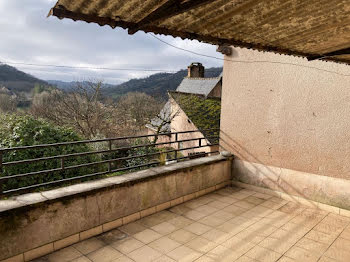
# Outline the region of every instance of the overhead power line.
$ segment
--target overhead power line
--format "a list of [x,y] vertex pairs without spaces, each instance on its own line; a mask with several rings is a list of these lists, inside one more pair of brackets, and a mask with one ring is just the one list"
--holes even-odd
[[21,62],[15,62],[3,61],[4,60],[0,61],[0,64],[21,65],[29,66],[44,67],[66,68],[73,69],[82,69],[101,70],[121,71],[129,71],[148,72],[169,72],[173,73],[178,71],[173,70],[155,69],[132,68],[116,68],[100,67],[80,66],[70,66],[62,65],[42,64],[29,63]]
[[186,49],[176,46],[165,41],[151,33],[150,34],[151,36],[163,43],[179,50],[187,52],[196,55],[208,58],[236,63],[247,63],[251,64],[258,63],[267,63],[274,64],[289,65],[302,67],[310,69],[312,69],[329,73],[331,73],[347,77],[350,77],[350,74],[345,74],[330,70],[320,68],[312,66],[302,65],[296,63],[282,62],[277,61],[259,60],[235,60],[223,58],[218,57],[199,53]]

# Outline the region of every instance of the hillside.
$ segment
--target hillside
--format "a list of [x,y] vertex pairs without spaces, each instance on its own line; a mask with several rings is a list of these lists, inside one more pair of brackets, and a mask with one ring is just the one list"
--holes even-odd
[[36,84],[43,85],[48,85],[48,83],[46,82],[17,69],[14,67],[4,64],[0,64],[0,87],[5,87],[13,93],[18,94],[23,93],[27,94],[31,94],[31,93],[34,88]]
[[[117,99],[119,97],[129,92],[143,92],[156,97],[160,98],[164,100],[167,99],[167,91],[175,90],[187,74],[187,70],[181,70],[175,73],[160,73],[154,74],[148,77],[140,79],[132,79],[124,83],[111,87],[107,87],[102,90],[104,95]],[[222,71],[222,68],[209,68],[205,70],[205,77],[215,77],[219,76]]]

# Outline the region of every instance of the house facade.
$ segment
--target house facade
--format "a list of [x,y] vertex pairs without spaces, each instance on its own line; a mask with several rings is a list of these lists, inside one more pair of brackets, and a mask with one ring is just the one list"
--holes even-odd
[[[169,92],[169,99],[157,117],[151,120],[151,123],[147,125],[149,135],[173,132],[187,131],[220,128],[220,109],[222,86],[222,73],[219,77],[207,78],[204,77],[205,69],[201,63],[192,63],[188,68],[188,76],[184,78],[178,87],[175,92]],[[176,140],[174,136],[166,135],[161,135],[157,136],[157,142],[161,144],[159,147],[171,147],[177,149],[191,148],[187,150],[181,151],[181,155],[185,156],[197,153],[206,153],[217,152],[219,148],[216,141],[208,137],[210,132],[195,132],[184,134],[178,134],[178,140],[186,140],[199,139],[197,140],[175,143],[170,142]],[[200,144],[209,146],[202,148],[193,148]],[[209,115],[213,116],[210,118],[206,117]],[[218,137],[218,132],[215,133]]]

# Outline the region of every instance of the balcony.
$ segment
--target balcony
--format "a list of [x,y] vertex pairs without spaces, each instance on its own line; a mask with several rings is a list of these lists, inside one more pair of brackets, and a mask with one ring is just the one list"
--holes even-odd
[[[108,154],[104,160],[87,163],[70,165],[67,160],[78,155],[66,154],[45,157],[32,154],[30,159],[2,162],[3,170],[7,172],[1,177],[4,199],[0,201],[0,262],[22,261],[51,262],[71,261],[78,262],[91,261],[95,262],[140,261],[342,261],[350,260],[350,218],[341,215],[345,210],[268,189],[241,183],[235,180],[233,157],[229,154],[205,151],[206,157],[192,159],[184,152],[218,145],[209,144],[201,137],[189,137],[181,138],[182,132],[169,135],[172,139],[166,142],[155,142],[128,147],[113,143],[122,139],[82,141],[76,143],[100,143],[107,145],[107,149],[100,148],[83,154]],[[165,151],[126,156],[116,158],[109,155],[120,150],[178,144],[183,143],[183,148],[166,148],[167,153],[176,153],[169,156],[170,164],[163,158],[154,158]],[[57,161],[57,167],[25,173],[10,173],[8,167],[23,164],[28,165],[41,161]],[[35,179],[42,176],[50,178],[50,174],[77,170],[98,164],[103,169],[93,173],[86,173],[84,177],[71,175],[45,182]],[[2,156],[9,152],[67,146],[67,143],[2,150]],[[147,158],[151,162],[125,166],[120,164],[127,159]],[[32,184],[20,187],[13,183],[23,177],[33,177]],[[132,140],[138,137],[127,137]],[[94,180],[83,181],[87,178]]]

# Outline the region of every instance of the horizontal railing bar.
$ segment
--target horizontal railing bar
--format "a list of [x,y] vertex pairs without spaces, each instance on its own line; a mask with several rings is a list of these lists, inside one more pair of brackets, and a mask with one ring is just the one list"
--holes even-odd
[[209,145],[205,145],[192,147],[187,148],[170,150],[162,152],[151,153],[147,154],[130,156],[126,157],[119,158],[107,160],[83,164],[72,166],[65,167],[64,169],[60,168],[45,170],[38,171],[22,174],[20,174],[9,176],[0,177],[0,181],[6,181],[10,179],[16,178],[20,178],[30,176],[52,173],[54,172],[70,170],[85,167],[96,165],[106,164],[112,162],[116,162],[121,160],[125,160],[139,158],[144,157],[166,153],[177,152],[206,147],[218,145],[219,144],[213,144]]
[[173,132],[163,133],[148,135],[130,136],[111,138],[102,139],[90,140],[86,140],[69,142],[65,142],[49,144],[36,145],[30,146],[26,146],[7,148],[0,148],[0,151],[6,152],[10,151],[19,150],[42,148],[70,145],[93,143],[102,142],[115,141],[131,139],[151,137],[168,135],[189,133],[202,132],[200,133],[211,131],[218,131],[221,129],[204,129],[202,130],[195,130],[185,131]]
[[[121,150],[136,149],[134,148],[146,147],[162,145],[169,144],[169,145],[180,142],[185,142],[196,141],[201,138],[194,138],[192,139],[186,139],[182,140],[165,142],[150,144],[145,144],[133,146],[123,147],[118,148],[110,150],[103,150],[86,152],[78,153],[74,153],[70,154],[47,157],[46,157],[31,159],[6,162],[3,163],[3,166],[9,166],[21,164],[35,163],[35,162],[51,160],[55,160],[63,158],[66,158],[75,157],[93,155],[95,154],[110,153],[116,152]],[[213,138],[220,138],[218,137],[210,137]]]
[[[100,172],[81,176],[68,178],[49,182],[38,184],[20,188],[12,189],[3,192],[2,196],[3,195],[11,194],[20,192],[41,187],[55,184],[59,184],[71,181],[82,179],[89,177],[99,176],[108,174],[111,172],[109,171],[102,171],[104,172]],[[157,162],[155,162],[129,167],[112,170],[110,171],[112,172],[116,172],[129,170],[142,167],[147,166],[158,164],[159,164],[158,160]]]

